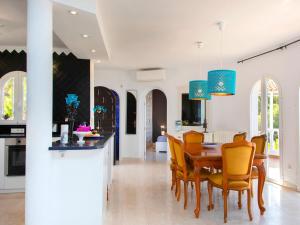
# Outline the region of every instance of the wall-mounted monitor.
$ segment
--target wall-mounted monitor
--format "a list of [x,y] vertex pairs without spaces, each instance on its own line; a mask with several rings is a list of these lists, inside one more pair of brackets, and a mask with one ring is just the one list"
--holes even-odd
[[187,93],[183,93],[182,96],[182,106],[181,115],[182,125],[185,126],[198,126],[202,125],[204,121],[205,107],[204,100],[189,100],[189,94]]

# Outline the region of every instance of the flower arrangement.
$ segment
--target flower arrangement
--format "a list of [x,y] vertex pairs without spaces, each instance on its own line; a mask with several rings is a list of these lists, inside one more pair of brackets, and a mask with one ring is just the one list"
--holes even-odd
[[101,118],[102,120],[104,116],[104,112],[105,113],[107,112],[107,108],[105,106],[97,105],[93,108],[94,113],[98,114],[98,120],[97,118],[98,125],[97,127],[98,133],[102,133],[104,131],[101,124]]
[[107,108],[105,106],[97,105],[93,108],[93,110],[94,112],[99,114],[104,113],[108,112],[107,111]]
[[78,96],[75,94],[67,94],[67,96],[65,99],[66,105],[67,117],[69,124],[69,139],[72,143],[73,139],[74,123],[76,115],[77,115],[77,110],[80,104],[80,101],[78,101]]
[[77,114],[77,110],[79,106],[80,102],[79,100],[78,102],[78,96],[75,94],[67,94],[67,97],[65,98],[66,106],[67,116],[68,120],[75,120],[75,118]]

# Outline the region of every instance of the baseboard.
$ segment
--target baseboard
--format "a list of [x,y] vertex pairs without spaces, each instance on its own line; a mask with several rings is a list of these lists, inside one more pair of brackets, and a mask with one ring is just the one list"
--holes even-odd
[[17,193],[25,193],[25,189],[0,189],[0,193],[2,194]]

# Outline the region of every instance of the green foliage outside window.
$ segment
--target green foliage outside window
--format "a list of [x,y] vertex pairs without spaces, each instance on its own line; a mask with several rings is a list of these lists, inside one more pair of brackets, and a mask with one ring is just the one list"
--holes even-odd
[[9,120],[15,119],[14,118],[14,78],[12,78],[6,82],[4,86],[3,95],[4,93],[3,110],[3,115],[2,115],[4,119]]

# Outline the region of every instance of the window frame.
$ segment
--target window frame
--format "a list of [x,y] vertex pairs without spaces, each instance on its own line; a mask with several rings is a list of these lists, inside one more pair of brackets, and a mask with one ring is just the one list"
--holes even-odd
[[[23,120],[23,91],[23,77],[27,77],[25,72],[21,71],[13,71],[6,74],[0,78],[0,124],[26,124],[26,120]],[[4,94],[3,90],[6,83],[6,82],[10,80],[12,78],[14,78],[14,119],[12,120],[4,120],[2,117],[3,112]]]

